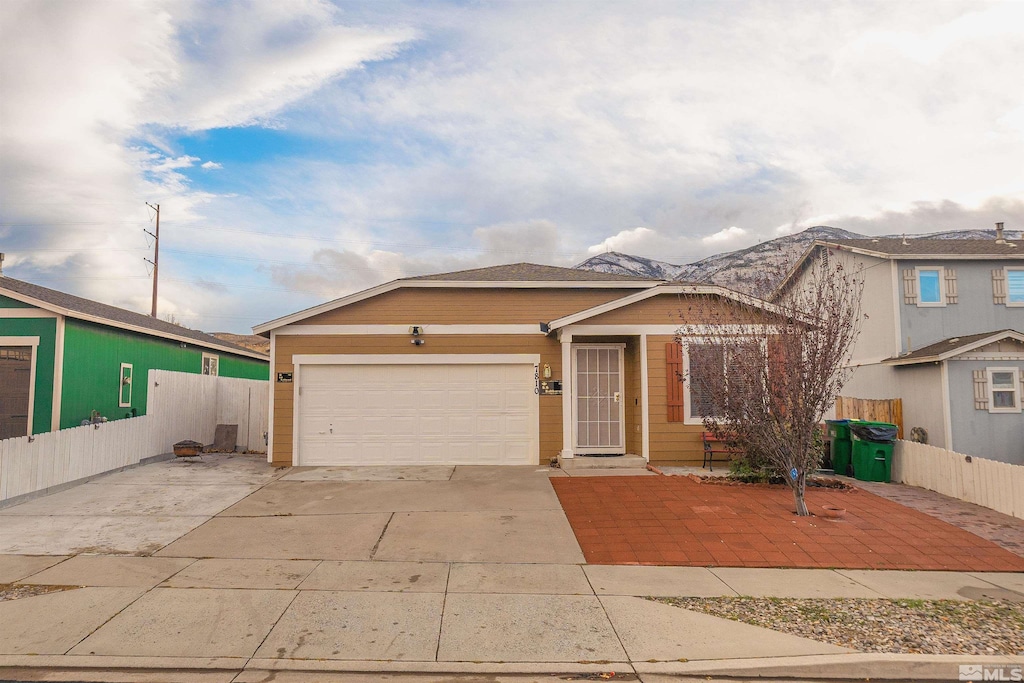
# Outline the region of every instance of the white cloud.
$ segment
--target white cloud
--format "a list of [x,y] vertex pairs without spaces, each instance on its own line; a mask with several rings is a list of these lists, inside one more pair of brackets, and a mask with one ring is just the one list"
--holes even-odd
[[713,245],[717,247],[725,246],[731,243],[739,242],[747,237],[747,231],[736,226],[731,226],[716,233],[703,237],[701,240],[704,244]]
[[[174,151],[161,136],[160,127],[194,130],[264,120],[369,60],[385,58],[414,36],[410,30],[345,27],[335,6],[322,0],[263,0],[213,4],[178,0],[42,2],[11,0],[0,4],[0,122],[0,240],[23,276],[43,284],[142,311],[148,311],[149,283],[143,256],[152,257],[141,229],[151,227],[146,201],[162,205],[168,247],[191,225],[206,224],[217,196],[194,186],[183,173],[196,165],[200,158]],[[200,285],[187,282],[190,271],[175,273],[169,266],[161,286],[161,307],[181,311],[202,311],[189,323],[197,324],[218,307]],[[222,168],[215,161],[200,165],[207,170]],[[203,235],[192,246],[216,242]],[[234,294],[236,308],[245,291]],[[226,252],[237,253],[237,239]]]
[[[679,264],[823,222],[865,232],[985,226],[1002,211],[1010,228],[1024,195],[1024,88],[1017,87],[1024,50],[1019,3],[942,2],[923,14],[914,3],[666,3],[332,4],[322,0],[205,3],[176,1],[44,3],[12,0],[0,4],[0,82],[0,240],[25,273],[118,278],[65,281],[81,294],[143,307],[148,296],[142,230],[150,224],[143,200],[162,204],[169,248],[222,255],[220,261],[182,254],[179,278],[161,286],[167,306],[209,321],[217,309],[259,321],[313,302],[273,287],[299,287],[327,296],[409,274],[524,260],[568,265],[589,254],[613,249]],[[214,152],[178,149],[169,133],[253,124],[322,142],[313,157],[240,164]],[[230,292],[213,292],[194,282],[211,271],[234,283]],[[210,191],[229,183],[234,197]]]

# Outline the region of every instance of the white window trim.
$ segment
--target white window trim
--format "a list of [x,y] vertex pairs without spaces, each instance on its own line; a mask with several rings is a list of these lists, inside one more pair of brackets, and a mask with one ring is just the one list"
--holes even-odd
[[1010,272],[1019,272],[1024,273],[1024,268],[1004,266],[1004,278],[1006,290],[1006,301],[1005,306],[1010,307],[1024,307],[1024,301],[1012,302],[1010,294]]
[[[131,407],[131,403],[133,391],[133,365],[129,363],[121,363],[119,371],[118,394],[119,401],[118,406],[121,408]],[[128,395],[127,403],[121,400],[123,394],[122,389],[122,384],[124,376],[124,372],[125,368],[129,368]]]
[[[944,307],[947,305],[945,288],[945,268],[942,266],[917,266],[915,269],[915,277],[917,288],[917,307]],[[923,289],[921,281],[921,273],[924,271],[938,271],[938,282],[940,298],[938,302],[923,302]]]
[[[989,406],[988,413],[1014,413],[1018,414],[1022,412],[1021,403],[1021,394],[1020,371],[1019,367],[986,367],[986,374],[988,389]],[[1013,389],[1015,406],[1010,408],[1001,408],[995,407],[994,395],[997,389],[994,385],[993,378],[993,374],[999,372],[1011,372],[1013,377],[1011,389],[1001,388],[997,390],[1002,391],[1007,391]]]
[[[219,355],[205,352],[202,353],[201,370],[201,374],[209,376],[219,376]],[[208,358],[216,361],[216,373],[205,373]]]

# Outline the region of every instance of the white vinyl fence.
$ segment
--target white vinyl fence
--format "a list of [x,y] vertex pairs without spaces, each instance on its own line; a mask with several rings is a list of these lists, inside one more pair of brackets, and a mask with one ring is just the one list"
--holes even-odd
[[143,416],[78,427],[26,437],[0,440],[0,504],[9,499],[41,491],[107,472],[139,464],[142,460],[171,452],[174,442],[190,439],[206,444],[213,443],[216,424],[238,424],[238,448],[266,453],[267,409],[270,385],[267,381],[205,376],[194,374],[154,370],[149,372],[147,414]]
[[1014,465],[967,455],[923,444],[901,440],[896,442],[893,456],[892,481],[925,488],[955,498],[980,505],[1024,520],[1024,465]]

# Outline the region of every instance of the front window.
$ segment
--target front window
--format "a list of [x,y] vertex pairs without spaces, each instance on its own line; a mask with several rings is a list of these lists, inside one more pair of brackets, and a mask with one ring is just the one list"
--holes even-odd
[[987,368],[989,383],[990,400],[989,405],[989,412],[998,413],[1021,413],[1020,394],[1020,379],[1019,368]]
[[755,392],[755,396],[759,401],[763,392],[757,390],[758,383],[764,382],[765,378],[763,374],[766,362],[764,345],[759,341],[744,339],[723,344],[692,343],[687,345],[687,360],[686,385],[688,396],[687,423],[700,423],[706,417],[722,417],[724,402],[731,396],[739,401],[751,397],[746,388]]
[[939,268],[919,268],[917,271],[919,290],[919,303],[922,305],[941,305],[943,302],[942,291],[942,270]]
[[706,417],[713,417],[718,413],[714,388],[724,386],[725,378],[725,351],[720,345],[694,344],[688,346],[689,369],[687,386],[689,390],[689,418],[698,421]]
[[1007,305],[1014,306],[1024,306],[1024,269],[1007,269],[1006,275],[1007,285]]

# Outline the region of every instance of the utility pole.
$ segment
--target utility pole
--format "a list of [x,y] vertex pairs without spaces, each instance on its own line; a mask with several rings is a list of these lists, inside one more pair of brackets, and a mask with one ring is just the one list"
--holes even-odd
[[145,204],[155,211],[155,234],[144,229],[145,232],[154,238],[154,257],[152,261],[148,259],[143,259],[153,265],[153,278],[152,301],[151,316],[157,318],[158,269],[159,257],[160,208],[160,204],[152,205],[147,202]]

